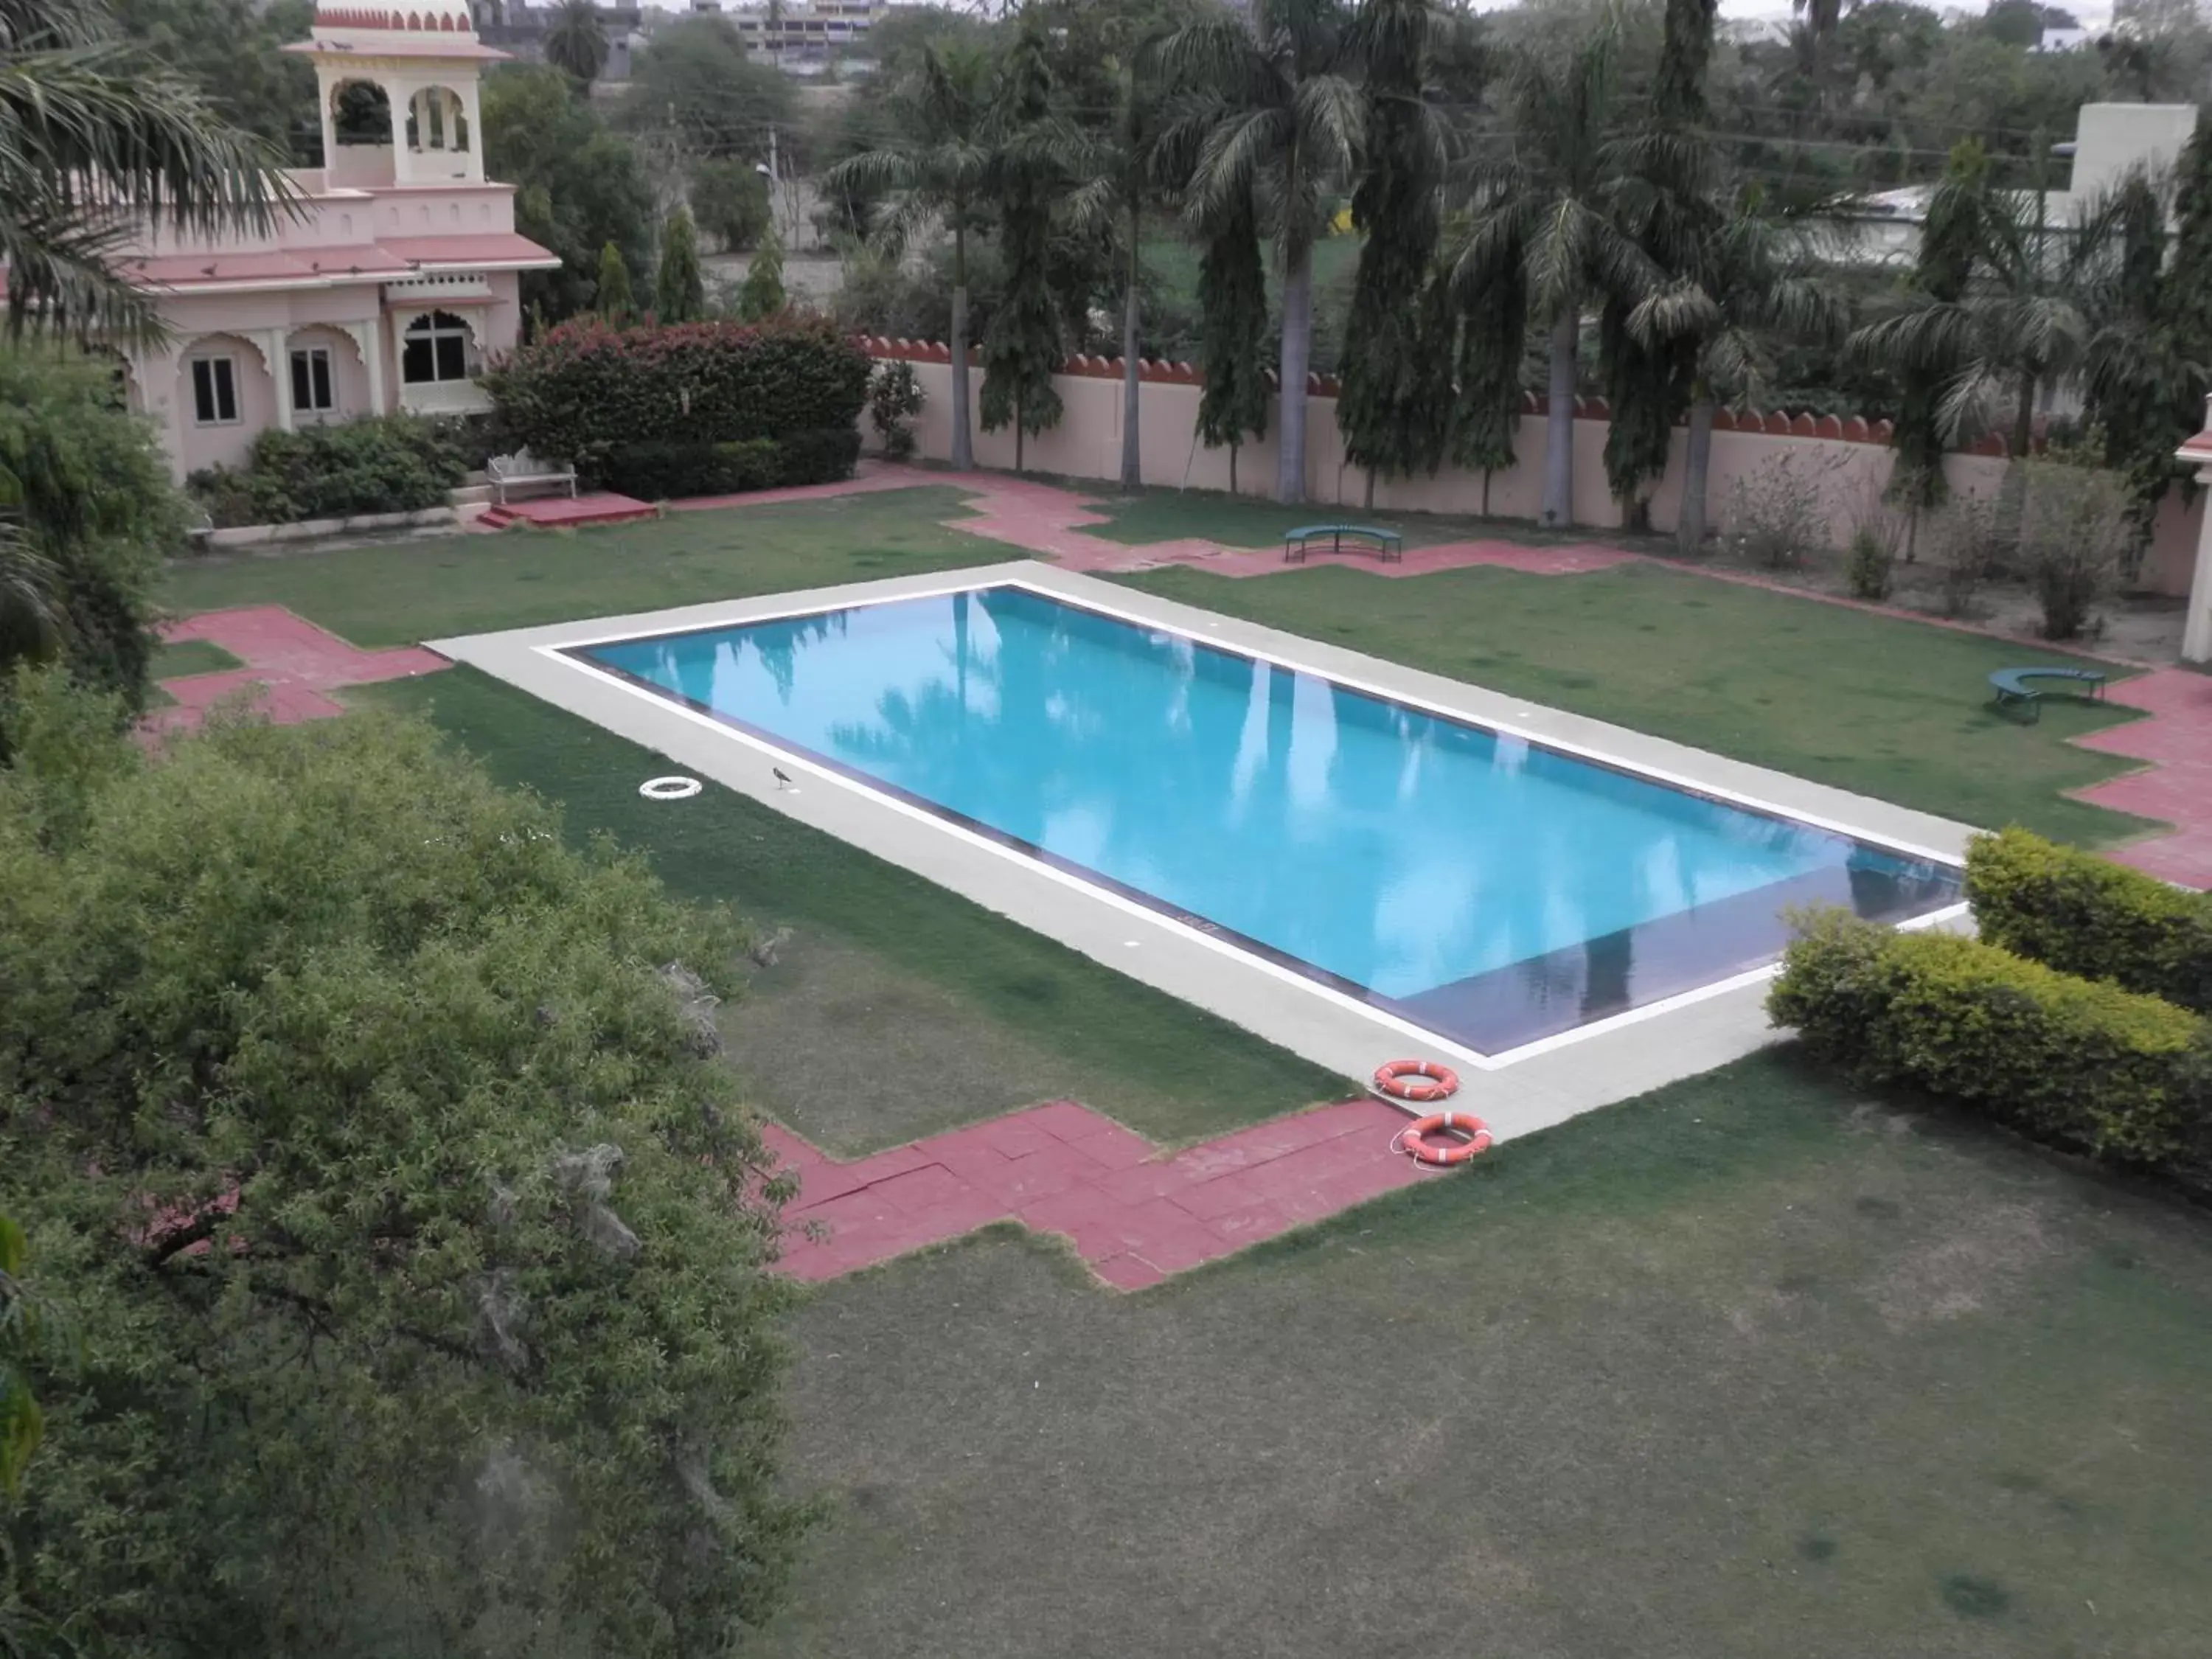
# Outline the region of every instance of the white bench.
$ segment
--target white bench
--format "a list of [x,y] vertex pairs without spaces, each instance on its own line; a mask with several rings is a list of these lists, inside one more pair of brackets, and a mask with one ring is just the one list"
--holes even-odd
[[514,488],[562,485],[572,498],[577,495],[577,476],[574,467],[539,459],[525,448],[510,455],[493,457],[487,462],[487,473],[494,489],[496,503],[505,506],[508,491]]

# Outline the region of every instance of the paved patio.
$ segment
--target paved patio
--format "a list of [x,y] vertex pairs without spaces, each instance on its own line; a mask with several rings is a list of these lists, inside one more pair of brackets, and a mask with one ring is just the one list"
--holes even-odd
[[221,647],[240,659],[241,667],[163,680],[161,686],[175,702],[147,715],[143,728],[155,735],[196,727],[211,707],[241,697],[276,724],[292,724],[345,712],[328,694],[339,687],[410,677],[450,667],[447,659],[417,647],[364,651],[278,605],[201,613],[164,627],[163,638],[172,642],[201,639]]
[[1411,1120],[1399,1109],[1366,1097],[1297,1113],[1164,1156],[1141,1136],[1073,1101],[1053,1102],[850,1162],[836,1162],[780,1125],[764,1126],[770,1148],[799,1182],[799,1194],[783,1212],[787,1231],[782,1269],[802,1280],[830,1279],[1006,1218],[1069,1237],[1080,1257],[1109,1285],[1133,1291],[1400,1187],[1445,1175],[1390,1150],[1390,1141]]

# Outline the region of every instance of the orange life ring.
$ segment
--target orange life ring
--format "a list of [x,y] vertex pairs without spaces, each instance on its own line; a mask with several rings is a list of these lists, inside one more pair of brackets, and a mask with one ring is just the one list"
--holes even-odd
[[[1449,1167],[1465,1163],[1485,1152],[1493,1142],[1485,1120],[1471,1114],[1446,1111],[1422,1116],[1400,1133],[1401,1148],[1420,1163]],[[1424,1137],[1454,1131],[1468,1136],[1467,1139],[1440,1146],[1430,1144]]]
[[1457,1091],[1460,1079],[1452,1069],[1437,1062],[1417,1060],[1396,1060],[1378,1067],[1372,1080],[1377,1091],[1391,1097],[1419,1103],[1448,1098]]

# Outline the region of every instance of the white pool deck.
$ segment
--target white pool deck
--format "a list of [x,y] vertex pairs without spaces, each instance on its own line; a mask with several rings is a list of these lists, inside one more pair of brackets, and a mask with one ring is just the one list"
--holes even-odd
[[[1777,1039],[1762,1011],[1771,969],[1746,975],[1499,1054],[1480,1054],[1218,939],[558,652],[563,647],[1012,583],[1644,774],[1942,861],[1962,862],[1972,828],[1037,562],[1024,561],[434,641],[428,646],[667,757],[666,771],[711,780],[925,878],[1151,986],[1202,1007],[1347,1078],[1365,1079],[1381,1061],[1409,1054],[1446,1059],[1461,1071],[1463,1088],[1452,1105],[1485,1116],[1499,1139],[1532,1131],[1740,1058]],[[1922,920],[1920,927],[1959,923],[1963,906]],[[781,766],[798,787],[779,787],[770,766]]]

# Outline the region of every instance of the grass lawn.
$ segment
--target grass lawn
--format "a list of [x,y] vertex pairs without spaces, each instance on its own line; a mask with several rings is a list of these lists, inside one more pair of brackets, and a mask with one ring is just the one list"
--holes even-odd
[[1018,550],[943,528],[940,521],[966,516],[962,493],[949,487],[853,495],[805,503],[687,513],[608,530],[460,536],[270,556],[200,559],[173,564],[162,599],[173,610],[187,612],[255,604],[281,604],[363,647],[409,644],[432,638],[951,568],[1018,557]]
[[155,681],[229,670],[243,666],[239,658],[212,641],[201,640],[185,640],[162,645],[155,653],[150,672]]
[[428,713],[508,784],[526,784],[562,805],[569,829],[579,836],[602,831],[647,854],[670,887],[688,897],[729,902],[766,932],[788,926],[793,935],[726,1018],[729,1048],[752,1102],[817,1142],[846,1155],[866,1152],[1054,1097],[1076,1097],[1158,1140],[1195,1139],[1346,1093],[1345,1082],[1174,998],[1149,988],[924,880],[716,785],[686,803],[647,803],[635,793],[639,781],[668,769],[648,752],[469,668],[349,691],[349,700]]
[[2001,716],[1989,706],[1988,672],[2039,658],[2033,648],[1644,564],[1566,578],[1478,568],[1389,580],[1346,568],[1318,568],[1238,580],[1177,567],[1118,579],[1149,592],[1377,655],[1887,800],[1990,828],[2015,823],[2069,842],[2106,843],[2147,827],[2143,821],[2063,798],[2059,793],[2112,775],[2132,763],[2071,746],[2065,739],[2130,718],[2127,710],[2054,698],[2033,726]]
[[[1317,523],[1375,523],[1399,530],[1410,548],[1477,538],[1545,545],[1620,539],[1619,532],[1556,532],[1519,521],[1414,513],[1366,513],[1355,506],[1285,505],[1221,492],[1153,489],[1124,496],[1108,489],[1100,491],[1098,510],[1110,520],[1092,529],[1091,534],[1136,546],[1186,537],[1202,537],[1233,547],[1279,548],[1287,529]],[[1071,483],[1070,488],[1099,489],[1099,486]]]
[[833,1500],[788,1610],[758,1650],[766,1655],[1120,1659],[1130,1655],[1694,1659],[2194,1657],[2212,1626],[2212,1226],[2201,1213],[2125,1191],[2013,1142],[1860,1099],[1769,1054],[1514,1144],[1476,1165],[1134,1297],[1095,1289],[1051,1246],[1000,1231],[824,1287],[797,1318],[794,1476]]

